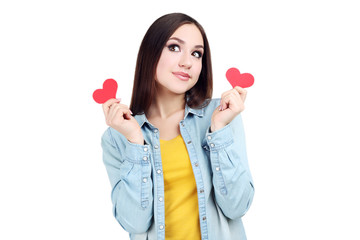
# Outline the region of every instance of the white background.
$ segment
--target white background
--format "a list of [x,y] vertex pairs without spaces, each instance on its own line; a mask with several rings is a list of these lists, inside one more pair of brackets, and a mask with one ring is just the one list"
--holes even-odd
[[108,78],[114,78],[119,84],[117,95],[128,105],[130,101],[136,57],[141,40],[150,24],[165,13],[183,12],[197,19],[206,30],[212,51],[214,75],[214,99],[231,88],[225,77],[226,70],[232,66],[254,75],[255,83],[248,91],[245,110],[242,114],[246,133],[248,156],[256,190],[253,205],[243,219],[249,240],[360,239],[359,226],[360,222],[359,165],[360,121],[359,106],[360,59],[359,8],[355,1],[322,1],[316,0],[288,1],[184,1],[35,1],[0,1],[0,95],[1,113],[0,136],[1,140],[0,163],[0,239],[128,239],[128,235],[114,219],[111,212],[110,185],[102,159],[100,139],[106,127],[101,106],[92,101],[92,93]]

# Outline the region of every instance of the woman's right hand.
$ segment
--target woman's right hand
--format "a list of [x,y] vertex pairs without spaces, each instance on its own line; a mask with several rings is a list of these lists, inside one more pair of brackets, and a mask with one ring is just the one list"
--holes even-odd
[[129,142],[140,144],[144,144],[144,139],[139,125],[135,118],[131,114],[131,112],[127,105],[120,104],[120,100],[112,98],[114,99],[110,99],[103,104],[103,109],[107,125],[113,128],[119,132],[126,137]]

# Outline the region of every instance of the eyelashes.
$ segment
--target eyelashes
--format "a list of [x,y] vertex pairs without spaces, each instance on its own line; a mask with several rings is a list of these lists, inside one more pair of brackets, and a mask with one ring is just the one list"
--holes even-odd
[[[180,51],[180,49],[179,45],[175,44],[171,44],[166,47],[171,51],[178,52]],[[203,54],[199,51],[194,51],[192,54],[193,56],[197,58],[201,58]]]
[[202,53],[200,51],[196,51],[192,53],[197,55],[195,57],[197,58],[201,58],[202,57]]
[[[179,46],[175,44],[172,44],[168,46],[168,49],[171,51],[176,51],[176,52],[180,51],[180,47]],[[175,50],[176,49],[178,50]]]

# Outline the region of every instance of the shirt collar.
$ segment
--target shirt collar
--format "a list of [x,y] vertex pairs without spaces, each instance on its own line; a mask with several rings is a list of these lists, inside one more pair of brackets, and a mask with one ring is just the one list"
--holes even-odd
[[[190,113],[191,113],[200,117],[203,117],[204,113],[204,108],[198,109],[193,108],[189,107],[186,103],[185,108],[184,120],[188,115]],[[141,129],[143,125],[146,121],[149,125],[152,125],[147,119],[144,113],[143,114],[135,115],[134,117],[137,121],[140,127]]]

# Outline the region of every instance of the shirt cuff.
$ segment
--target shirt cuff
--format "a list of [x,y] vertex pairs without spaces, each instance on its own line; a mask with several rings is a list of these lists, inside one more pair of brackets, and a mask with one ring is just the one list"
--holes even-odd
[[130,142],[126,139],[125,148],[125,149],[124,153],[127,160],[133,163],[141,164],[145,165],[149,164],[150,160],[149,158],[150,152],[150,146],[144,139],[144,145]]
[[210,151],[216,151],[220,149],[224,148],[230,145],[233,141],[233,131],[229,123],[227,125],[220,129],[213,132],[212,133],[209,126],[206,132],[205,138],[208,145]]

